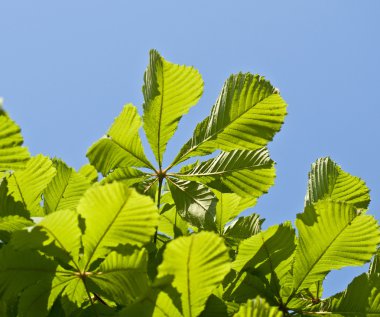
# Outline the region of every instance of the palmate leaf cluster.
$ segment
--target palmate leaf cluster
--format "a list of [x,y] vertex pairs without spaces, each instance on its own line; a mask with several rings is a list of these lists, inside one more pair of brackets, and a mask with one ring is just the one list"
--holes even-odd
[[[266,146],[280,129],[286,115],[286,104],[275,87],[262,76],[239,73],[228,78],[209,115],[196,126],[192,136],[183,146],[167,167],[163,166],[163,159],[168,142],[176,131],[180,120],[199,100],[203,91],[203,82],[199,72],[192,67],[170,64],[153,49],[144,78],[143,93],[144,99],[142,119],[135,106],[129,104],[124,107],[105,135],[92,145],[87,153],[89,163],[76,171],[61,160],[40,155],[32,157],[24,146],[19,126],[0,108],[0,316],[8,317],[151,316],[189,317],[206,316],[343,316],[380,316],[380,256],[377,250],[380,240],[379,224],[367,211],[370,200],[368,188],[362,180],[345,172],[331,158],[321,158],[313,164],[309,175],[303,212],[297,215],[294,227],[290,221],[261,230],[263,219],[256,213],[240,218],[240,213],[250,207],[274,184],[275,168]],[[328,298],[323,298],[323,282],[330,271],[349,266],[359,266],[371,261],[369,272],[356,277],[344,291]],[[140,135],[142,126],[157,163],[151,162],[145,154]]]

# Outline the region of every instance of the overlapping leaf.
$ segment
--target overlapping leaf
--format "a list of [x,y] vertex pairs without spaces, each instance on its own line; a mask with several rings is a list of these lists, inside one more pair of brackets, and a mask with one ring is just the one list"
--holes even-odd
[[159,272],[157,278],[173,277],[172,285],[176,288],[181,295],[182,311],[184,317],[196,317],[201,313],[205,306],[207,299],[213,291],[222,281],[230,269],[230,263],[227,249],[222,239],[215,234],[210,232],[203,231],[203,232],[186,237],[181,237],[176,239],[168,244],[164,252],[164,259],[158,270]]
[[172,197],[176,205],[177,212],[181,215],[182,218],[191,224],[203,228],[213,226],[214,220],[216,199],[212,191],[202,184],[194,182],[175,179],[170,178],[168,182]]
[[56,169],[52,166],[52,161],[43,155],[37,155],[29,160],[23,170],[19,170],[10,175],[7,180],[8,184],[9,194],[13,196],[15,200],[21,202],[28,211],[30,210],[31,216],[43,216],[44,214],[43,208],[40,206],[41,196],[43,192],[56,173]]
[[158,223],[158,212],[153,202],[149,197],[138,194],[134,189],[128,188],[119,182],[91,188],[86,192],[77,209],[80,215],[85,219],[86,225],[86,231],[82,238],[84,247],[85,267],[88,268],[91,263],[98,258],[103,256],[108,253],[110,247],[115,247],[120,244],[131,244],[140,246],[149,241],[151,237],[155,232],[155,228]]
[[294,277],[293,287],[295,292],[309,287],[315,282],[322,280],[330,270],[339,269],[345,266],[354,266],[361,265],[370,260],[380,242],[380,235],[377,222],[372,216],[358,213],[352,205],[328,200],[323,200],[315,204],[315,208],[311,207],[306,208],[305,212],[297,216],[296,225],[299,232],[299,239],[293,273]]
[[153,168],[151,164],[145,156],[140,137],[138,131],[141,126],[141,120],[137,112],[137,110],[133,105],[129,104],[123,107],[121,114],[116,119],[108,131],[107,136],[101,139],[92,145],[87,152],[87,156],[93,166],[104,175],[108,174],[109,172],[117,167],[128,167],[132,166]]
[[74,169],[70,168],[61,160],[54,160],[54,166],[56,169],[56,174],[52,180],[44,191],[44,208],[46,215],[57,210],[70,209],[75,209],[80,199],[84,193],[90,186],[90,180],[81,174],[76,172]]
[[357,177],[351,175],[340,168],[337,164],[327,157],[318,159],[312,166],[311,172],[309,173],[308,188],[305,200],[305,205],[307,206],[318,201],[318,200],[330,198],[332,200],[346,202],[351,204],[358,208],[367,209],[370,201],[369,190],[364,181]]
[[144,77],[144,84],[143,88],[144,100],[144,117],[144,129],[151,147],[160,167],[162,164],[163,154],[165,151],[167,143],[174,133],[182,116],[188,112],[191,106],[195,105],[201,96],[203,91],[203,81],[200,74],[192,67],[176,65],[165,60],[161,57],[157,51],[153,50],[150,53],[150,61]]
[[264,193],[273,185],[275,176],[274,162],[270,158],[267,149],[264,148],[256,151],[239,151],[223,152],[214,158],[199,164],[192,169],[183,174],[175,174],[179,178],[200,182],[210,187],[222,192],[233,192],[243,197],[258,198]]
[[191,157],[210,154],[216,149],[220,149],[224,151],[230,151],[238,149],[255,151],[265,146],[280,129],[286,114],[286,104],[272,85],[262,77],[258,75],[246,74],[239,73],[230,77],[226,82],[219,97],[207,118],[197,125],[192,138],[184,145],[171,165],[177,164]]
[[238,312],[233,316],[235,317],[281,317],[284,315],[283,314],[279,309],[275,307],[271,307],[265,300],[259,297],[256,297],[256,298],[252,300],[248,300],[246,304],[241,305]]
[[16,170],[20,168],[23,168],[30,157],[28,150],[22,146],[23,140],[20,130],[19,126],[11,119],[9,117],[3,109],[1,99],[0,101],[0,179],[2,175],[2,172],[9,170]]

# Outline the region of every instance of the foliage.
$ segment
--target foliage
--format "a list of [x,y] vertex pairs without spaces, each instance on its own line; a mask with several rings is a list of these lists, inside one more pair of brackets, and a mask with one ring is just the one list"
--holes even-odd
[[[167,167],[163,167],[163,159],[168,142],[174,134],[183,115],[199,101],[203,91],[203,80],[196,69],[167,62],[153,49],[144,78],[143,93],[144,99],[142,120],[134,105],[126,104],[105,135],[90,147],[87,154],[90,163],[76,171],[61,160],[40,155],[32,157],[23,145],[19,126],[0,108],[0,315],[5,317],[154,316],[236,316],[380,316],[380,254],[377,250],[380,240],[379,224],[367,211],[370,199],[369,190],[362,180],[344,171],[330,158],[321,158],[314,163],[309,174],[304,211],[297,215],[294,228],[290,221],[261,230],[262,220],[258,214],[239,217],[240,213],[251,206],[275,183],[275,165],[266,147],[280,129],[286,114],[286,106],[277,89],[261,76],[241,73],[229,77],[208,116],[196,126],[193,135],[183,146]],[[323,282],[329,272],[348,266],[360,266],[372,259],[370,270],[354,279],[345,290],[329,298],[323,298]],[[142,125],[158,166],[146,157],[139,133]],[[193,160],[206,155],[214,155],[203,162]]]

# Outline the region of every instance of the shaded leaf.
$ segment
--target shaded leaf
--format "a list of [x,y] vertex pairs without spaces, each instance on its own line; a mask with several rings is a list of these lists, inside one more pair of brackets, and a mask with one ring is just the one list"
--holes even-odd
[[239,310],[235,315],[234,313],[234,317],[281,317],[284,315],[283,314],[278,308],[269,306],[264,299],[260,298],[261,297],[256,297],[256,298],[252,300],[248,300],[246,304],[240,306]]

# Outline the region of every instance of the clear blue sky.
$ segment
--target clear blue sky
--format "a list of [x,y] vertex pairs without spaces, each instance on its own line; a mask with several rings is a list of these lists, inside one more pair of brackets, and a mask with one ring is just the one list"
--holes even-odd
[[[77,168],[86,162],[86,149],[105,132],[125,103],[132,102],[141,110],[143,73],[147,64],[149,49],[156,48],[167,59],[177,63],[193,65],[202,73],[205,83],[205,92],[200,102],[180,124],[181,133],[168,145],[167,162],[191,135],[195,124],[207,115],[228,75],[239,71],[257,73],[266,76],[277,87],[288,104],[289,115],[283,128],[270,146],[271,154],[277,165],[278,176],[274,187],[259,202],[254,210],[267,219],[267,226],[287,219],[294,220],[296,213],[302,211],[308,171],[312,162],[322,156],[331,156],[347,171],[364,179],[371,190],[370,212],[380,219],[380,100],[379,96],[380,86],[380,1],[327,0],[309,1],[193,1],[127,1],[123,0],[101,1],[97,0],[35,1],[2,0],[0,4],[0,94],[4,99],[5,108],[22,127],[26,143],[33,154],[41,153],[62,158],[69,164]],[[358,270],[345,270],[328,275],[326,295],[342,289]]]

